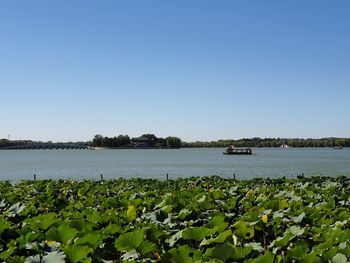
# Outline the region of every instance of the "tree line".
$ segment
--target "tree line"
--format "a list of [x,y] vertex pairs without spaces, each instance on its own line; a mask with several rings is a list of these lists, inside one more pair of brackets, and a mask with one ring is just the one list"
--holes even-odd
[[92,141],[92,142],[91,146],[98,147],[112,147],[116,148],[117,147],[128,146],[131,144],[130,137],[127,135],[120,135],[116,137],[108,137],[100,135],[95,135]]
[[181,147],[186,147],[190,148],[195,147],[226,147],[230,145],[234,145],[236,147],[279,147],[284,144],[290,147],[334,147],[338,146],[345,147],[350,147],[350,138],[337,138],[333,137],[329,138],[315,139],[310,138],[306,139],[298,138],[262,138],[257,137],[253,138],[246,138],[235,140],[222,140],[205,142],[201,141],[191,142],[183,142]]
[[[179,137],[171,136],[164,138],[159,138],[152,134],[144,134],[137,138],[131,138],[127,135],[120,135],[113,137],[108,137],[100,135],[95,135],[92,141],[78,142],[73,142],[70,144],[84,145],[96,147],[123,148],[135,148],[135,146],[139,141],[143,141],[151,148],[196,148],[194,147],[202,148],[206,147],[210,148],[217,147],[226,147],[233,144],[236,147],[279,147],[284,144],[288,145],[290,147],[334,147],[338,146],[345,147],[350,147],[350,138],[337,138],[333,137],[329,138],[315,139],[310,138],[306,139],[298,138],[261,138],[257,137],[253,138],[246,138],[235,140],[200,141],[192,142],[184,142]],[[19,145],[42,144],[50,143],[52,142],[47,142],[27,140],[16,140],[0,139],[0,148]],[[64,142],[57,142],[53,144],[61,144]]]
[[108,137],[100,135],[95,135],[92,141],[91,146],[96,147],[121,148],[136,148],[141,145],[145,148],[180,148],[183,141],[179,138],[174,136],[169,136],[165,138],[159,138],[152,134],[144,134],[139,137],[130,139],[129,135],[121,135],[113,137]]

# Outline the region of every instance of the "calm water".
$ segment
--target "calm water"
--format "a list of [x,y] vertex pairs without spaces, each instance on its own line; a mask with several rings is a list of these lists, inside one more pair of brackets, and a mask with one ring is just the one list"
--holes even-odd
[[307,175],[350,175],[350,149],[336,150],[328,148],[293,149],[265,148],[253,149],[254,156],[229,156],[221,154],[225,149],[190,149],[168,150],[40,150],[28,150],[0,151],[0,180],[11,180],[16,181],[24,179],[32,179],[35,173],[39,179],[48,178],[99,179],[101,172],[107,178],[125,177],[158,178],[164,179],[167,172],[170,177],[186,177],[190,176],[219,175],[231,178],[234,172],[238,178],[293,176],[303,173]]

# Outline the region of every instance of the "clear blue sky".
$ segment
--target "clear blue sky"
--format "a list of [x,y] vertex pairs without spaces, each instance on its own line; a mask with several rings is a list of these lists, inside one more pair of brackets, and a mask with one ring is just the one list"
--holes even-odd
[[299,0],[295,1],[207,1],[203,0],[191,1],[28,1],[9,0],[0,2],[0,138],[44,140],[63,141],[89,140],[96,134],[111,136],[122,134],[137,136],[143,133],[153,133],[160,137],[171,135],[178,136],[187,141],[251,137],[350,137],[350,1]]

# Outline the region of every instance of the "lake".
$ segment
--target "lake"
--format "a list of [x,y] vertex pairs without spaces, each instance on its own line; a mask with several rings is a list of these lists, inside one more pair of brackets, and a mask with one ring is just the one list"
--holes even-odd
[[44,179],[51,178],[55,179],[66,178],[81,180],[82,179],[100,179],[100,173],[107,179],[120,177],[129,178],[133,177],[165,179],[167,173],[172,178],[195,176],[218,175],[225,177],[232,177],[234,173],[238,179],[247,179],[255,177],[279,177],[283,176],[292,177],[303,173],[307,176],[314,175],[334,176],[341,175],[350,175],[350,149],[337,150],[330,148],[290,148],[286,149],[276,148],[253,148],[253,156],[222,155],[224,148],[189,148],[191,149],[157,150],[153,149],[135,150],[57,150],[0,150],[0,180],[18,181],[24,179],[32,179],[35,173],[38,179]]

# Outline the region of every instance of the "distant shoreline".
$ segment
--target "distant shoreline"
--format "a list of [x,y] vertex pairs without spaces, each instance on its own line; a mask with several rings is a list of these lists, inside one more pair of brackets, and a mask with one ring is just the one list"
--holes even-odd
[[[103,150],[166,150],[189,149],[225,149],[226,147],[217,146],[213,147],[203,147],[197,146],[199,147],[188,147],[172,148],[168,148],[162,147],[164,148],[152,147],[144,148],[122,147],[96,147],[82,148],[76,147],[78,148],[57,148],[59,149],[53,148],[7,148],[5,147],[1,148],[0,146],[0,151],[17,151],[21,150],[25,151],[34,150],[98,150],[96,151]],[[349,149],[350,147],[343,147],[340,149],[336,149],[335,147],[327,146],[309,146],[291,147],[285,148],[274,146],[270,147],[262,146],[242,147],[244,146],[236,148],[242,148],[265,149],[279,149],[283,150],[294,149],[332,149],[336,150]]]
[[0,149],[30,149],[28,148],[40,149],[44,148],[51,149],[163,149],[194,148],[225,148],[231,145],[238,148],[240,147],[261,148],[305,148],[341,148],[350,147],[350,138],[338,138],[334,137],[317,139],[307,138],[309,139],[297,138],[244,138],[235,140],[200,141],[190,142],[186,142],[177,137],[159,138],[152,134],[147,134],[137,138],[130,138],[126,135],[120,135],[117,137],[104,137],[100,135],[96,135],[92,141],[78,142],[46,142],[26,140],[16,140],[0,139]]

